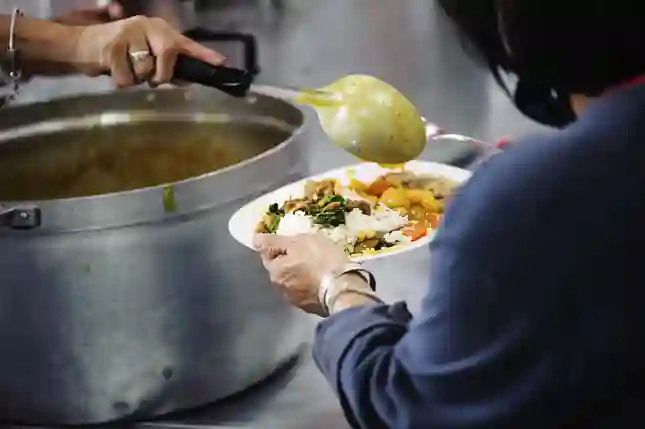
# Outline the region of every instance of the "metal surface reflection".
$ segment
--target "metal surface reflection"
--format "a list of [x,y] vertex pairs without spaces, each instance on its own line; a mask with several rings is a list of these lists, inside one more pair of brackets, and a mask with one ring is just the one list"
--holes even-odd
[[[48,169],[60,176],[83,173],[87,167],[93,178],[82,179],[88,196],[58,193],[59,199],[33,202],[41,212],[41,224],[30,230],[0,229],[0,343],[7,345],[0,357],[0,393],[5,398],[0,406],[0,420],[29,423],[86,424],[125,418],[141,419],[214,401],[243,389],[267,376],[307,338],[312,328],[304,314],[287,306],[271,286],[255,253],[237,245],[227,234],[228,219],[239,206],[273,188],[303,177],[298,140],[304,118],[298,109],[277,100],[258,97],[253,104],[245,100],[230,101],[215,91],[160,90],[79,98],[7,109],[0,116],[0,162],[10,162],[15,155],[26,160],[2,167],[4,192],[11,191],[12,178],[44,187],[58,186],[53,178],[45,179]],[[172,181],[173,208],[166,204],[168,184],[135,184],[132,191],[117,164],[103,163],[91,149],[103,145],[108,152],[125,151],[134,156],[128,144],[143,145],[145,150],[171,150],[179,164],[189,146],[186,141],[164,140],[163,135],[149,141],[145,136],[171,119],[185,139],[195,139],[205,156],[208,145],[219,143],[212,130],[200,138],[200,130],[216,119],[218,133],[242,125],[222,142],[232,151],[259,144],[263,149],[246,152],[247,160],[212,173]],[[149,129],[121,140],[109,141],[109,129],[139,122]],[[123,187],[118,193],[91,195],[108,182]],[[176,169],[163,161],[158,172],[164,176]],[[29,125],[47,122],[51,127],[33,127],[28,137]],[[92,139],[82,140],[82,130],[92,131]],[[249,127],[259,127],[257,136],[247,134]],[[65,183],[56,193],[72,189]],[[106,121],[106,112],[118,113]]]

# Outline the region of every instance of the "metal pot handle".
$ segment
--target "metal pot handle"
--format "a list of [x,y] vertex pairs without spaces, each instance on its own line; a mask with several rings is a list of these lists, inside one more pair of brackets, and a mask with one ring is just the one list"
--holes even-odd
[[29,205],[6,206],[0,205],[0,228],[19,229],[31,229],[38,228],[41,224],[41,211],[38,207]]

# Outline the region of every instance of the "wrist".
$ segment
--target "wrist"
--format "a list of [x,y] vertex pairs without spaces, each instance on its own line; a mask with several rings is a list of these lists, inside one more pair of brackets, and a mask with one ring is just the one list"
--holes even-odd
[[328,305],[329,315],[334,314],[353,307],[357,307],[369,305],[375,305],[383,303],[382,301],[371,287],[368,281],[361,274],[354,272],[349,272],[337,278],[332,287],[329,293],[328,300]]
[[[350,262],[338,269],[324,276],[319,289],[319,301],[325,314],[330,314],[336,312],[341,303],[350,303],[358,305],[364,305],[370,302],[378,303],[382,302],[375,292],[375,278],[371,272],[363,268],[358,264]],[[347,297],[351,297],[348,302]],[[335,305],[338,301],[339,305]]]
[[333,315],[348,309],[357,307],[374,306],[381,304],[383,304],[383,301],[369,293],[364,294],[356,292],[352,290],[344,290],[338,292],[334,297],[329,307],[329,315]]

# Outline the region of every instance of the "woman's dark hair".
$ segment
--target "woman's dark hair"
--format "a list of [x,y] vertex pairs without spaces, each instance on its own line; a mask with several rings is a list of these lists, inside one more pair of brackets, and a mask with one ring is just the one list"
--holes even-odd
[[593,96],[601,93],[612,86],[645,73],[645,0],[436,0],[464,37],[466,42],[485,62],[500,82],[500,72],[515,74],[520,81],[526,81],[567,94],[579,93]]

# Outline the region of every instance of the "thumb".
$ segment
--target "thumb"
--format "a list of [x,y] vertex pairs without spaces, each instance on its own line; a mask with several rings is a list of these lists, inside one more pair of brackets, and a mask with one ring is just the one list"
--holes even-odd
[[274,242],[273,241],[274,234],[256,234],[253,241],[253,245],[255,249],[259,251],[264,250],[271,247],[270,243]]
[[291,242],[291,237],[278,235],[274,234],[257,234],[254,239],[254,245],[257,251],[277,250],[281,250],[286,251],[288,247]]

